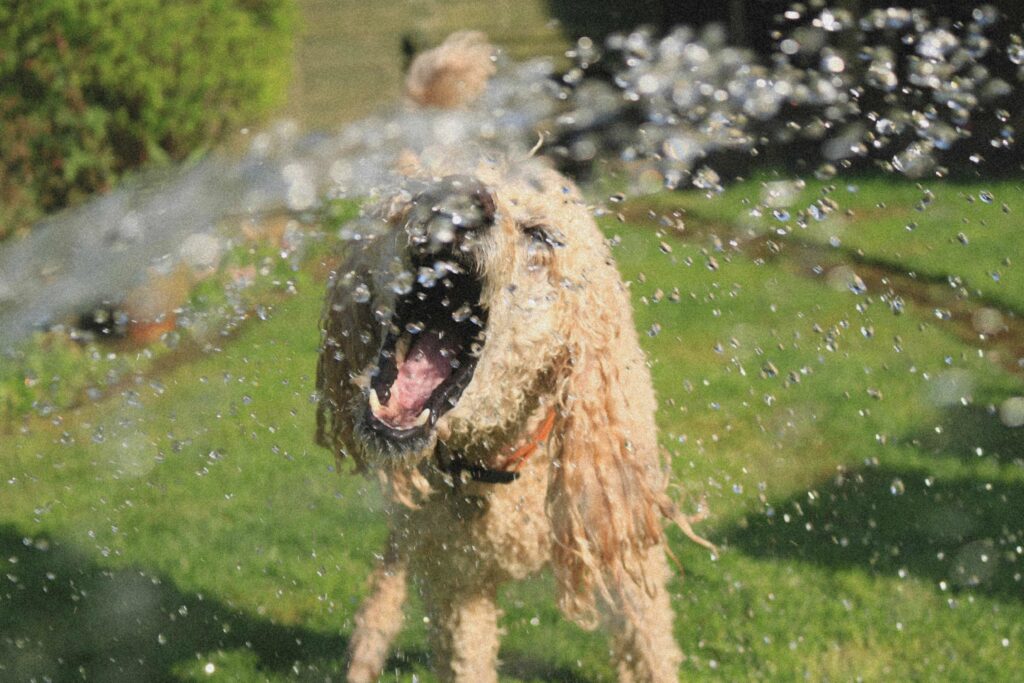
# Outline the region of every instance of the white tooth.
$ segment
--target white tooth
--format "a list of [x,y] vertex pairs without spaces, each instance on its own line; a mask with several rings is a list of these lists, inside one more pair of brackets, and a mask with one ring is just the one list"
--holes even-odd
[[382,407],[380,400],[377,394],[376,390],[371,388],[369,395],[369,402],[371,409],[372,413],[377,413],[381,411]]
[[411,342],[411,337],[408,335],[404,335],[396,342],[395,353],[396,365],[399,366],[403,364],[406,358]]
[[420,414],[413,425],[417,427],[425,425],[429,419],[430,415],[430,408],[425,408]]

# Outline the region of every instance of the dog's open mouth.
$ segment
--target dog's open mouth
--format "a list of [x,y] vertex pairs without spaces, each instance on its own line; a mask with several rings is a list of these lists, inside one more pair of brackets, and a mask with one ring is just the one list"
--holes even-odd
[[456,405],[462,393],[471,381],[484,341],[486,313],[480,302],[482,287],[480,280],[463,266],[447,261],[439,261],[431,267],[420,266],[420,275],[412,289],[397,301],[391,328],[383,343],[375,373],[371,378],[367,407],[366,422],[369,427],[392,441],[417,438],[427,433],[442,415]]

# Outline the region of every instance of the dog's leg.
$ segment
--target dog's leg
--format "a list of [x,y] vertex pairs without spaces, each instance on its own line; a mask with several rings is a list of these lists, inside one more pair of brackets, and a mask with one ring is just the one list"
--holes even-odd
[[631,609],[617,610],[617,614],[608,618],[607,627],[611,633],[613,650],[620,682],[625,683],[653,682],[658,683],[678,681],[678,669],[683,657],[673,635],[673,614],[665,583],[670,575],[670,570],[662,547],[654,547],[649,550],[645,565],[648,585],[647,589],[632,583],[625,587],[623,599],[630,601]]
[[403,620],[403,604],[405,600],[407,575],[406,559],[398,552],[396,545],[390,537],[383,561],[375,568],[370,581],[370,593],[361,606],[355,618],[355,628],[349,646],[349,662],[347,676],[348,683],[369,683],[378,679],[383,668],[391,644],[401,627]]
[[498,615],[493,587],[468,591],[457,588],[432,586],[428,580],[424,586],[426,608],[430,621],[431,647],[435,670],[441,681],[456,683],[497,683],[497,657],[499,646]]

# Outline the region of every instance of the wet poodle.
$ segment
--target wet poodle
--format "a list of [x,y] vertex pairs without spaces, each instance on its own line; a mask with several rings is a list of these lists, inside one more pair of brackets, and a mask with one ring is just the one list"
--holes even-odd
[[502,582],[525,578],[551,563],[562,613],[585,628],[604,627],[609,633],[621,681],[675,681],[682,656],[673,636],[663,518],[671,519],[696,538],[666,493],[668,471],[657,442],[651,377],[635,331],[629,296],[603,238],[575,186],[537,160],[483,161],[461,169],[405,169],[414,175],[378,203],[351,232],[345,260],[332,276],[323,318],[318,374],[318,441],[363,472],[375,472],[385,488],[390,536],[357,619],[349,650],[349,681],[377,679],[402,621],[402,606],[410,583],[420,591],[429,617],[432,661],[441,679],[477,683],[496,680],[500,614],[494,599]]
[[603,238],[575,188],[565,178],[533,161],[510,166],[484,162],[471,174],[411,179],[365,221],[331,283],[323,319],[323,340],[318,369],[318,438],[341,458],[351,458],[360,471],[376,471],[388,492],[390,536],[351,641],[349,677],[352,681],[376,680],[400,623],[408,579],[421,589],[429,617],[435,666],[443,680],[495,681],[498,640],[497,588],[505,581],[523,578],[552,563],[562,612],[586,628],[603,624],[611,634],[621,680],[676,680],[681,654],[673,638],[662,517],[687,525],[666,495],[666,472],[657,443],[650,375],[634,327],[628,295]]

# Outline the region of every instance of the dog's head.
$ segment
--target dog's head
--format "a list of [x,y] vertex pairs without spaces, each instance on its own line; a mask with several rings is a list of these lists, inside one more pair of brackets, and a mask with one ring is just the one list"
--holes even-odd
[[320,369],[321,411],[333,424],[334,445],[355,458],[359,466],[410,466],[431,451],[437,437],[467,456],[481,458],[516,437],[528,415],[553,393],[570,360],[574,327],[588,325],[582,292],[597,274],[577,266],[588,261],[607,269],[603,240],[575,188],[561,176],[539,165],[525,165],[512,172],[485,164],[468,174],[409,181],[379,204],[336,275],[324,320],[325,336]]

